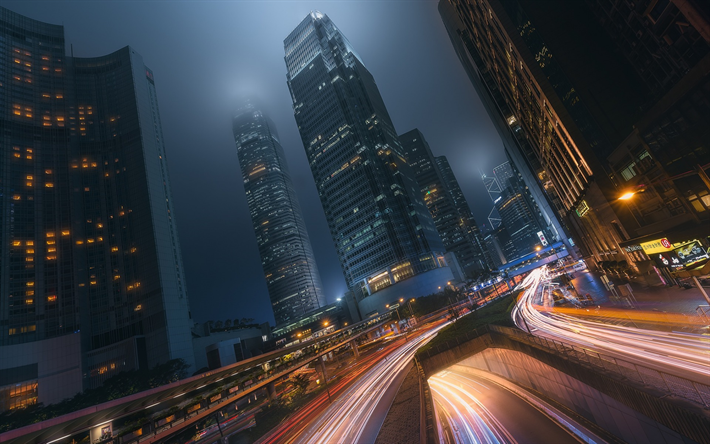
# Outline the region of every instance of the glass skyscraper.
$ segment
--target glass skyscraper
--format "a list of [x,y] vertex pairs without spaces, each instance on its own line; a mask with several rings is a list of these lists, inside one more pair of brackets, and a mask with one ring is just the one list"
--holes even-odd
[[149,367],[178,357],[193,365],[188,299],[171,194],[153,75],[133,49],[127,47],[105,56],[94,58],[66,58],[62,27],[38,22],[0,7],[0,262],[0,406],[0,410],[41,402],[54,403],[83,389],[97,386],[118,371]]
[[247,103],[237,113],[233,120],[233,130],[249,208],[256,236],[265,277],[276,322],[279,325],[298,320],[310,312],[326,305],[320,278],[305,225],[276,129],[272,121],[251,103]]
[[362,298],[429,271],[443,268],[451,275],[443,257],[444,249],[431,217],[420,195],[419,188],[406,160],[395,130],[374,79],[346,38],[327,16],[319,12],[311,12],[284,41],[288,85],[292,96],[294,113],[348,287]]
[[[453,196],[446,183],[428,144],[423,135],[417,128],[399,136],[407,160],[416,177],[425,203],[431,214],[438,232],[447,251],[453,252],[465,274],[472,278],[484,271],[488,271],[489,267],[486,257],[485,248],[475,237],[475,232],[470,225],[476,226],[470,213],[460,213],[456,205]],[[456,183],[460,193],[457,182],[451,171],[452,178],[447,178]],[[462,194],[457,198],[463,201],[466,208],[465,200]]]

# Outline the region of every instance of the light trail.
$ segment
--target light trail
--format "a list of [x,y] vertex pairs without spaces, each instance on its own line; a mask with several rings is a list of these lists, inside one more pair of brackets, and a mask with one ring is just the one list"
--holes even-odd
[[537,269],[530,273],[521,285],[528,286],[513,311],[512,316],[517,326],[523,330],[530,328],[530,332],[538,336],[559,340],[662,371],[698,381],[706,381],[710,374],[710,338],[679,332],[667,332],[627,327],[589,320],[556,311],[552,308],[552,302],[545,292],[539,292],[538,288],[547,283],[549,279],[545,269]]
[[448,369],[430,377],[428,381],[432,392],[439,437],[442,444],[491,444],[525,442],[553,442],[557,444],[577,444],[581,442],[592,444],[605,444],[604,440],[593,434],[573,420],[509,381],[490,373],[459,365],[454,365]]
[[445,372],[431,377],[428,381],[431,388],[437,417],[445,416],[449,425],[451,436],[447,435],[443,429],[441,421],[438,421],[439,434],[441,443],[453,442],[459,444],[497,444],[516,443],[516,441],[498,421],[471,392],[480,392],[470,384],[454,384],[448,381],[446,377],[449,373]]
[[372,419],[378,405],[388,389],[408,367],[417,349],[433,337],[439,329],[447,324],[443,324],[418,336],[409,335],[409,340],[389,354],[386,360],[382,360],[356,381],[323,412],[318,416],[305,431],[293,440],[297,443],[322,444],[339,442],[360,443],[368,422]]

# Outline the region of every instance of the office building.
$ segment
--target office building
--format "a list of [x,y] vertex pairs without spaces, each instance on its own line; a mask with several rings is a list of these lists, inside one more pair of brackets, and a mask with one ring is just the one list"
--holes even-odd
[[249,209],[257,241],[272,308],[277,326],[298,320],[310,312],[326,305],[319,274],[309,238],[278,134],[272,121],[252,104],[248,103],[241,108],[233,120],[233,130]]
[[551,202],[590,263],[598,267],[644,273],[653,263],[642,243],[669,237],[674,248],[696,241],[707,245],[707,235],[702,233],[709,207],[701,200],[710,190],[706,170],[708,163],[707,107],[708,41],[706,9],[701,2],[638,1],[537,2],[532,0],[441,0],[439,10],[462,63],[498,129],[508,153],[525,178],[530,171],[545,193],[545,201],[535,194],[537,203]]
[[95,387],[120,371],[150,367],[178,357],[193,365],[189,308],[169,177],[153,74],[130,46],[99,58],[67,58],[62,27],[29,19],[0,6],[0,146],[0,283],[0,409],[11,409],[40,402],[55,403],[84,389]]
[[447,159],[445,156],[436,156],[435,161],[444,183],[447,188],[452,199],[454,206],[462,217],[463,221],[467,228],[475,244],[482,253],[482,259],[488,269],[493,269],[495,266],[480,229],[467,202],[459,184]]
[[[473,278],[489,270],[488,262],[485,258],[484,247],[474,237],[474,231],[470,228],[471,224],[476,225],[469,213],[460,213],[455,204],[453,196],[445,182],[429,145],[422,134],[417,128],[399,136],[407,161],[415,175],[425,203],[430,212],[445,249],[455,255],[466,276]],[[459,198],[463,200],[466,207],[462,194]],[[453,181],[457,182],[454,176]]]
[[401,295],[417,296],[432,293],[453,277],[444,260],[445,251],[430,214],[421,198],[415,177],[406,161],[395,130],[374,79],[347,39],[327,16],[319,12],[311,12],[284,41],[288,85],[292,98],[295,117],[348,288],[357,292],[361,310],[365,316],[385,310],[385,305]]
[[528,188],[513,165],[508,161],[494,168],[494,174],[498,182],[502,184],[499,197],[494,201],[494,205],[500,215],[502,223],[512,246],[510,253],[506,256],[507,262],[513,261],[530,253],[548,246],[551,237],[540,210]]

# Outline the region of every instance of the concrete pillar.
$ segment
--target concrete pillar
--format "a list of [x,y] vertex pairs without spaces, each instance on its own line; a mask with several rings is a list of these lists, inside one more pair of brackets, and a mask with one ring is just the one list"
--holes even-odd
[[276,391],[275,388],[275,382],[272,382],[266,385],[266,386],[268,397],[270,401],[274,401],[277,397]]
[[393,323],[392,325],[391,323],[391,327],[395,334],[399,334],[399,327],[397,323]]
[[355,340],[351,340],[350,343],[350,345],[353,351],[354,355],[355,359],[359,358],[359,353],[358,346]]
[[327,375],[325,363],[323,357],[324,356],[321,356],[318,361],[319,363],[320,369],[323,376],[324,381],[327,381]]

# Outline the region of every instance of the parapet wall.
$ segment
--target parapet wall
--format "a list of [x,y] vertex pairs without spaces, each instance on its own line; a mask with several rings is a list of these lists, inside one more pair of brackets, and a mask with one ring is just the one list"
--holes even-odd
[[595,369],[577,362],[564,354],[528,343],[520,338],[522,332],[509,332],[504,328],[494,328],[476,337],[461,342],[442,350],[436,350],[419,357],[424,373],[428,377],[453,365],[466,366],[492,372],[567,408],[619,438],[630,443],[710,443],[710,413],[708,409],[686,400],[669,396],[659,390],[624,379],[602,369]]

